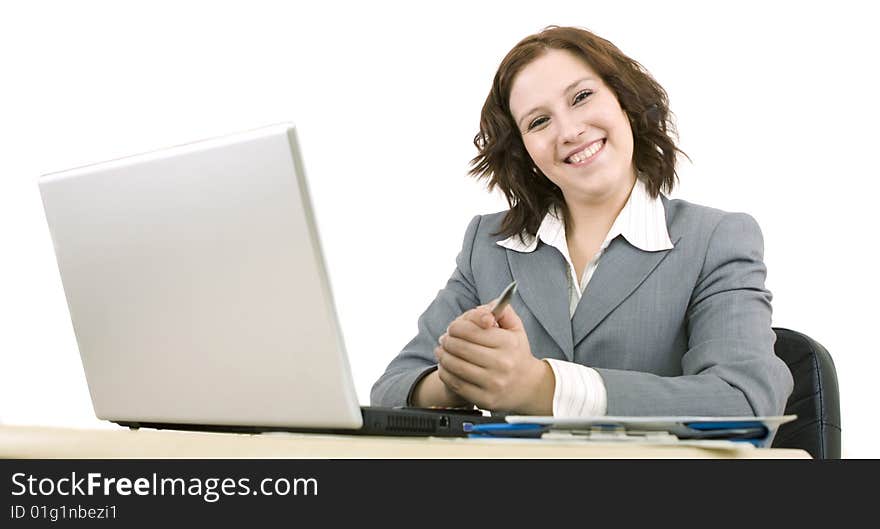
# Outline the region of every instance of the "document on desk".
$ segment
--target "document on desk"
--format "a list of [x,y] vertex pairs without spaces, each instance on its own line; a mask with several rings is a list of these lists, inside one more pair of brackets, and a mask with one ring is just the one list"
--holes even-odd
[[696,441],[701,440],[745,442],[758,447],[765,447],[780,425],[795,419],[797,415],[752,417],[662,416],[638,416],[564,417],[540,416],[518,416],[512,415],[505,418],[507,424],[474,425],[468,432],[472,437],[501,437],[564,438],[587,440],[614,441]]

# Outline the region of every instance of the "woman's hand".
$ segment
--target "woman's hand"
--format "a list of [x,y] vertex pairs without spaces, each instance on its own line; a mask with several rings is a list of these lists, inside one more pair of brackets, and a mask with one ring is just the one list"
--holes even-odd
[[473,404],[468,402],[459,395],[452,391],[439,377],[439,373],[435,370],[421,380],[416,386],[413,392],[412,401],[412,406],[421,407],[473,408]]
[[552,400],[556,380],[548,363],[533,357],[523,323],[509,304],[496,322],[490,311],[490,306],[482,305],[466,312],[450,324],[446,334],[440,337],[440,344],[434,351],[440,365],[437,372],[441,381],[456,394],[483,409],[538,415],[552,415]]

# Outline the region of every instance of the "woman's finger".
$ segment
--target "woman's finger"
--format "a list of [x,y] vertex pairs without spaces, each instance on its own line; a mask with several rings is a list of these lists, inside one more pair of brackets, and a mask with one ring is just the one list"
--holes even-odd
[[[502,346],[505,342],[505,335],[503,331],[495,326],[493,317],[491,326],[485,327],[477,324],[470,320],[457,320],[452,323],[447,330],[447,334],[490,348],[496,348]],[[491,313],[488,317],[492,318]]]
[[484,385],[488,377],[486,369],[478,365],[472,363],[450,352],[443,346],[439,363],[441,367],[463,380],[480,387]]
[[[438,368],[438,375],[441,381],[452,391],[460,396],[467,401],[477,404],[479,400],[482,401],[483,391],[480,387],[456,375],[445,368],[441,364]],[[448,357],[452,355],[444,355]]]
[[496,362],[498,352],[495,350],[462,338],[455,337],[445,333],[440,339],[440,344],[443,349],[451,354],[456,356],[463,360],[476,365],[482,368],[491,368]]

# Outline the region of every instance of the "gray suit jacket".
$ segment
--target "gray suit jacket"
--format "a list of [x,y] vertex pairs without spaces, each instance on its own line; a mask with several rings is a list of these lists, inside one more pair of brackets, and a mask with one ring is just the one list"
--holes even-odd
[[398,354],[372,388],[371,403],[378,406],[406,406],[415,383],[436,367],[433,349],[451,321],[465,311],[494,299],[512,279],[519,283],[512,305],[523,322],[535,357],[567,360],[597,369],[607,389],[607,414],[615,415],[781,415],[793,384],[788,368],[774,353],[775,334],[771,328],[771,293],[765,289],[766,268],[763,262],[763,237],[755,219],[743,213],[730,213],[662,197],[673,250],[643,252],[618,235],[607,248],[572,317],[570,317],[566,261],[556,248],[542,243],[531,254],[510,250],[496,244],[502,237],[491,234],[497,230],[505,212],[475,217],[468,227],[453,276],[418,320],[418,335]]

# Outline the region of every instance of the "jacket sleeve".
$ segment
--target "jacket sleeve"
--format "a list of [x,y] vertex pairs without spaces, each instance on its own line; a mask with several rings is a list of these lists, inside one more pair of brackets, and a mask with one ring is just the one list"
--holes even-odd
[[721,217],[710,238],[702,267],[691,297],[686,316],[688,335],[688,349],[682,357],[682,376],[670,377],[632,371],[596,368],[605,382],[607,393],[607,414],[612,415],[781,415],[793,386],[791,374],[784,362],[774,354],[775,335],[771,322],[771,294],[765,287],[766,269],[763,259],[763,238],[758,224],[748,214],[732,213]]
[[470,223],[466,231],[462,248],[456,259],[456,267],[445,288],[440,291],[424,313],[418,318],[418,333],[389,364],[383,374],[374,384],[371,391],[371,404],[375,406],[391,407],[408,405],[412,391],[418,381],[437,368],[433,351],[438,343],[438,339],[446,330],[451,322],[464,312],[479,305],[479,301],[472,272],[471,261],[475,239],[481,220],[481,216],[476,216]]

